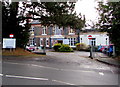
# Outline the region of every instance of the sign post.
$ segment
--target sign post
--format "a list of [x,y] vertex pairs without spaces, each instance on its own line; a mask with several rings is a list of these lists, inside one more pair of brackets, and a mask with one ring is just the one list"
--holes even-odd
[[14,35],[12,34],[9,35],[10,38],[3,38],[3,48],[6,48],[4,49],[9,48],[10,49],[10,53],[14,47],[15,49],[16,47],[16,39],[12,37],[14,37]]
[[92,35],[90,35],[88,36],[90,48],[90,56],[88,57],[93,58],[93,49],[91,41],[92,39]]
[[[14,36],[14,34],[10,34],[9,37],[12,39]],[[12,50],[12,48],[10,48],[10,53]]]

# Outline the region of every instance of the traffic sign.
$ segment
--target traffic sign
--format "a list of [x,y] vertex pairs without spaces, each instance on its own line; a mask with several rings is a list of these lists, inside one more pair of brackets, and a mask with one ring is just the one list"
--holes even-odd
[[88,35],[88,39],[91,40],[92,39],[92,35]]
[[9,37],[12,38],[14,37],[14,34],[10,34]]

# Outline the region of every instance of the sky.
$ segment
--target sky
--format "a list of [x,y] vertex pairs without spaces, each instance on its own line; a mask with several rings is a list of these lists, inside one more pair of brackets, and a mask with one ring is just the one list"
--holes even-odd
[[[89,25],[87,24],[92,25],[92,22],[95,22],[93,23],[97,22],[98,16],[99,16],[96,9],[94,8],[97,6],[97,2],[94,2],[99,0],[78,0],[75,5],[75,12],[76,10],[77,14],[82,13],[80,14],[85,15],[86,20],[86,24]],[[91,28],[89,26],[86,28]],[[10,1],[12,0],[8,0]],[[27,0],[29,1],[31,0]],[[39,1],[40,0],[38,0],[38,1]]]
[[[77,12],[78,15],[80,12],[82,15],[85,15],[86,18],[86,23],[91,25],[91,26],[92,22],[97,22],[97,19],[98,19],[98,13],[97,13],[97,10],[95,8],[97,6],[97,2],[95,2],[95,0],[78,0],[78,2],[76,3],[76,5],[75,5],[75,10]],[[88,28],[90,28],[89,26]],[[90,20],[92,20],[90,21]],[[91,21],[93,21],[91,22]]]

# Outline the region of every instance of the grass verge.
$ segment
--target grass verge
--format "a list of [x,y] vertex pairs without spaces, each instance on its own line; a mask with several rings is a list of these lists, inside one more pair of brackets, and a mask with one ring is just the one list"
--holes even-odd
[[30,56],[42,56],[44,55],[39,55],[25,50],[21,48],[16,48],[16,49],[10,52],[10,50],[3,50],[2,53],[3,56],[27,56],[25,57]]

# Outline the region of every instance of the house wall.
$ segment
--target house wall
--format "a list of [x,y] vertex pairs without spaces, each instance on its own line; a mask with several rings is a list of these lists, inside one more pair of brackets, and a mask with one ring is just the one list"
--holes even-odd
[[[85,43],[86,45],[90,45],[90,40],[88,38],[89,35],[92,35],[92,38],[95,38],[95,42],[96,46],[101,45],[109,45],[109,36],[107,36],[107,33],[102,33],[101,35],[98,31],[98,33],[91,34],[89,33],[80,35],[80,41],[81,43]],[[82,41],[81,39],[82,37]]]
[[[69,39],[69,43],[70,41],[69,45],[72,47],[75,47],[75,45],[77,41],[77,36],[78,38],[77,34],[77,30],[70,31],[72,30],[69,28],[69,27],[65,29],[61,28],[60,28],[57,26],[53,26],[53,27],[50,32],[50,27],[46,27],[45,26],[46,30],[45,34],[43,34],[44,28],[43,30],[44,26],[42,26],[39,24],[33,24],[35,25],[31,25],[31,28],[35,29],[34,30],[34,34],[30,35],[30,39],[31,37],[34,38],[35,41],[34,42],[35,44],[33,45],[40,46],[44,46],[44,40],[46,43],[46,47],[49,47],[50,45],[50,37],[51,39],[52,45],[54,45],[56,43],[60,42],[60,40],[62,40],[66,38]],[[92,35],[93,41],[94,42],[96,46],[101,45],[109,45],[109,36],[108,38],[107,33],[94,32],[90,32],[88,33],[80,33],[80,43],[85,43],[86,45],[90,45],[90,42],[88,38],[89,35]],[[52,32],[52,34],[49,33]],[[106,39],[107,37],[107,41]]]

